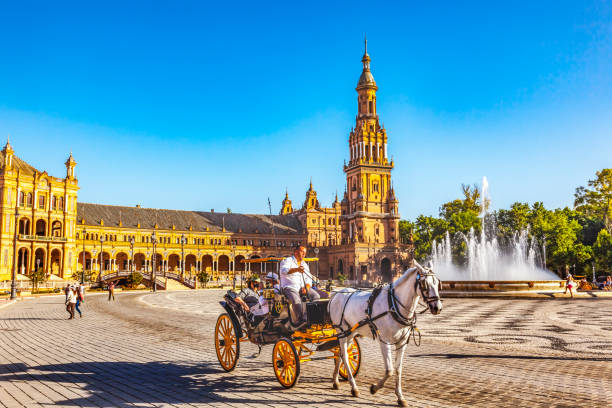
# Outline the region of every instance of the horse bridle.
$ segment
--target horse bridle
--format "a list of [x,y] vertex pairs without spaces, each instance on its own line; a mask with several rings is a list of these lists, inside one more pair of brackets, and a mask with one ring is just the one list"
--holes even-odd
[[[441,300],[439,294],[441,290],[441,281],[433,272],[429,271],[423,271],[425,272],[418,271],[416,279],[415,286],[418,287],[422,298],[428,305],[432,302]],[[425,293],[428,293],[426,280],[428,276],[432,276],[438,279],[438,296],[429,296]]]

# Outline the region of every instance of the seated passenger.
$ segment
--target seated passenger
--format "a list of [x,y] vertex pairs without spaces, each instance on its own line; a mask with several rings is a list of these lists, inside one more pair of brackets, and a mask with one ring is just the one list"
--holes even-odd
[[308,265],[304,260],[306,253],[306,248],[303,246],[297,246],[294,251],[294,256],[283,259],[280,264],[280,282],[283,293],[292,305],[292,320],[297,327],[305,322],[305,311],[302,305],[301,296],[305,296],[311,301],[317,300],[321,297],[316,291],[312,289],[312,280]]
[[259,300],[259,294],[257,293],[259,284],[259,278],[250,278],[247,282],[247,287],[242,289],[236,298],[236,302],[239,303],[246,312],[250,312],[250,308],[258,304]]

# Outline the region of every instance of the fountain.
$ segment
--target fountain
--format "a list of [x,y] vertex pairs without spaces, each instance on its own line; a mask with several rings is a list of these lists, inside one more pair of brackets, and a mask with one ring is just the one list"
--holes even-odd
[[452,238],[465,244],[465,262],[463,266],[456,265],[453,261],[451,237],[447,230],[444,238],[439,242],[433,241],[432,246],[431,260],[434,271],[443,280],[443,292],[483,292],[492,293],[522,291],[557,292],[564,290],[564,281],[559,280],[558,276],[545,268],[545,246],[529,236],[529,227],[515,233],[509,242],[499,243],[497,236],[497,227],[493,218],[487,211],[487,205],[490,201],[487,178],[483,176],[481,196],[481,232],[477,235],[472,227],[467,235],[459,233]]

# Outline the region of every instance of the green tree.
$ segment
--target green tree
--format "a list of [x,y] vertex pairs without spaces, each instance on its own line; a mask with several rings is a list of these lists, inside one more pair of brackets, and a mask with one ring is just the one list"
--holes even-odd
[[607,274],[609,274],[612,270],[612,237],[606,229],[602,229],[597,236],[597,238],[593,246],[593,251],[597,269]]
[[40,284],[45,282],[47,278],[46,274],[41,266],[39,268],[34,270],[29,277],[32,285],[32,292],[34,293],[37,291]]
[[422,261],[430,255],[433,241],[442,239],[449,228],[449,224],[443,219],[427,216],[419,215],[414,223],[408,223],[414,242],[414,256],[418,261]]
[[602,220],[605,227],[609,233],[612,233],[612,169],[604,169],[596,173],[596,178],[588,181],[588,187],[581,186],[576,189],[575,196],[575,200],[574,204],[577,210],[588,216],[596,217]]
[[143,278],[142,274],[136,271],[133,271],[128,277],[127,282],[128,280],[128,284],[131,288],[135,288],[139,286],[143,282]]
[[204,285],[205,288],[210,280],[210,275],[208,272],[204,271],[200,271],[197,275],[198,281]]

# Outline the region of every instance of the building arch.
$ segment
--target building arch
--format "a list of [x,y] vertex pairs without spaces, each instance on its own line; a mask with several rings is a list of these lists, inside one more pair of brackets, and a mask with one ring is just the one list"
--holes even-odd
[[380,267],[381,274],[383,282],[392,282],[391,261],[386,257],[381,260]]
[[235,256],[235,271],[237,272],[241,272],[245,271],[246,267],[245,269],[246,264],[241,261],[245,259],[246,258],[242,255],[239,255]]
[[202,258],[202,270],[206,272],[212,272],[213,268],[213,257],[210,255],[204,255]]
[[36,221],[36,235],[39,236],[46,236],[46,221],[42,219],[40,219]]
[[50,267],[50,272],[55,275],[60,276],[64,275],[63,274],[62,261],[62,255],[61,250],[55,248],[51,250]]
[[181,259],[179,255],[177,254],[170,254],[168,258],[168,269],[173,272],[180,272],[180,267]]
[[220,255],[218,258],[218,271],[221,272],[229,272],[229,257],[226,255]]
[[191,273],[195,273],[196,271],[196,263],[197,259],[195,255],[191,254],[189,254],[185,256],[185,272]]
[[[90,253],[86,251],[85,254],[85,269],[87,270],[91,270],[91,255]],[[81,273],[83,270],[83,252],[81,251],[78,256],[78,264],[80,264],[81,268]]]
[[144,270],[145,260],[146,259],[144,254],[142,253],[137,253],[135,254],[134,255],[134,268],[136,271],[140,271],[142,272]]
[[34,265],[33,265],[36,270],[40,269],[45,270],[45,266],[46,252],[43,248],[37,248],[34,253]]
[[18,250],[18,268],[17,273],[24,275],[28,274],[30,270],[29,269],[29,249],[24,247],[23,247]]
[[53,221],[51,225],[51,236],[54,237],[61,237],[62,235],[62,224],[61,222],[56,220],[57,221]]
[[128,255],[124,252],[118,252],[115,258],[115,263],[117,267],[117,270],[121,271],[122,270],[129,270],[129,264],[128,259],[129,261]]
[[24,217],[19,220],[19,234],[26,235],[31,235],[31,222],[29,218],[25,217]]

